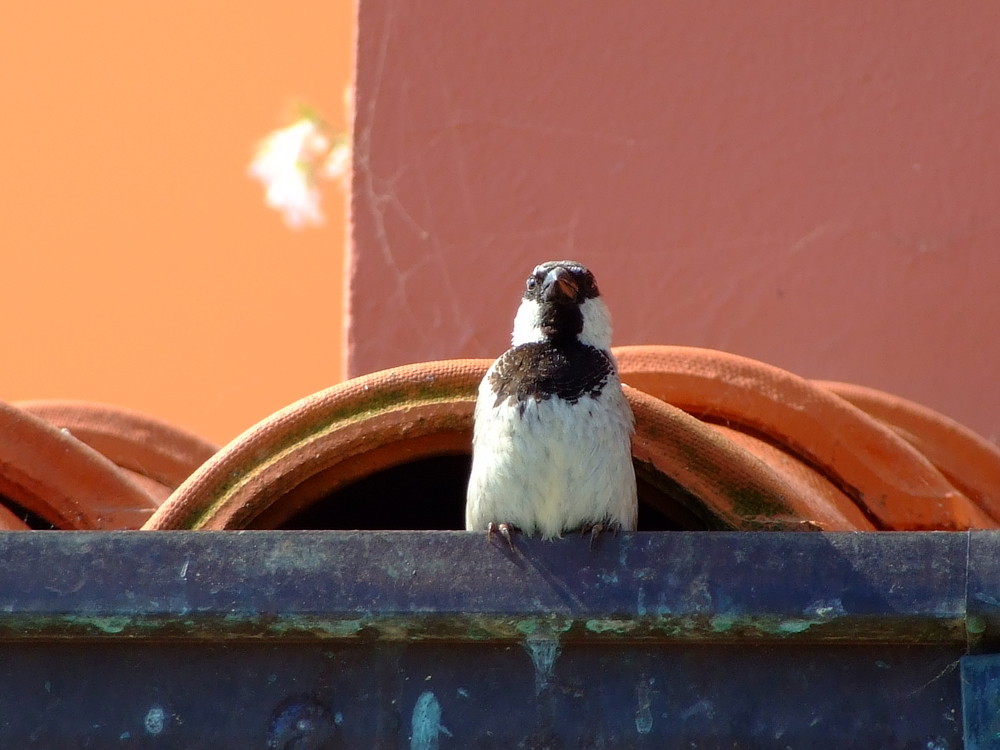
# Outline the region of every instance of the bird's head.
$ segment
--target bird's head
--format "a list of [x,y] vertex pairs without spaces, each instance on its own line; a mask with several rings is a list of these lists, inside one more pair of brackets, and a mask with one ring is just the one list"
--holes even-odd
[[604,350],[609,349],[611,344],[611,321],[609,312],[601,297],[593,274],[581,263],[565,260],[548,262],[537,265],[526,281],[521,303],[515,318],[512,339],[513,346],[532,342],[547,341],[558,343],[577,341]]

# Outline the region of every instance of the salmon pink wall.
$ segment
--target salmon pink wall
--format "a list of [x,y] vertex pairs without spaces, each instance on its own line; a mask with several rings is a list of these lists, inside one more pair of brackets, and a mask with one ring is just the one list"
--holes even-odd
[[997,51],[1000,5],[990,0],[944,3],[799,2],[709,3],[693,0],[636,3],[510,0],[411,2],[404,0],[367,0],[360,5],[347,369],[353,374],[414,360],[495,355],[504,349],[523,277],[536,262],[568,256],[591,264],[616,317],[616,344],[667,343],[715,347],[758,358],[808,377],[847,380],[895,392],[943,411],[993,439],[1000,435],[1000,401],[997,396],[1000,259],[1000,56]]
[[0,399],[71,398],[102,401],[135,409],[221,443],[290,401],[338,381],[341,375],[343,196],[331,189],[326,199],[327,226],[295,234],[263,203],[263,189],[246,176],[256,141],[283,123],[298,99],[314,105],[338,127],[346,127],[343,96],[352,74],[354,7],[346,0],[309,4],[179,1],[166,3],[94,0],[83,3],[7,3],[0,26],[0,89],[4,94],[0,133],[0,332]]

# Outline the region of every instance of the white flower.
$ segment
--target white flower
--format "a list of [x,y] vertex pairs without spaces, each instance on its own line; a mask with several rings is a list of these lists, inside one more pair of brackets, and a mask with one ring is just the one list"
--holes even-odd
[[318,226],[324,222],[320,206],[320,194],[314,181],[320,160],[330,151],[330,141],[320,130],[316,119],[306,117],[288,127],[275,131],[261,142],[250,167],[250,174],[265,185],[267,204],[281,213],[290,227],[298,229],[308,225]]
[[350,164],[351,150],[346,140],[343,140],[332,147],[327,156],[323,166],[323,175],[328,178],[342,181],[346,181]]

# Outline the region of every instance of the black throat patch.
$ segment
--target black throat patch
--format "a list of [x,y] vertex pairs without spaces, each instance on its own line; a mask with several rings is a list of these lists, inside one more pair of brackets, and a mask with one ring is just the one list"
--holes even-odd
[[599,397],[609,377],[614,371],[614,365],[605,351],[574,341],[565,343],[533,342],[517,346],[504,353],[497,362],[489,381],[496,398],[494,407],[506,402],[510,405],[519,404],[522,415],[526,404],[530,400],[540,401],[556,396],[574,404],[584,395]]
[[545,338],[559,345],[572,343],[582,331],[584,326],[582,311],[579,305],[553,304],[542,304],[539,325],[541,331]]

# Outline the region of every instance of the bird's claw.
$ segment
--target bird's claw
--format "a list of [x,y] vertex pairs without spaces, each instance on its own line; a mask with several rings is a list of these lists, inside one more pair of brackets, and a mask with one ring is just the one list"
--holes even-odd
[[494,533],[499,533],[506,541],[512,552],[514,551],[514,547],[512,539],[512,531],[515,529],[509,523],[498,523],[490,522],[488,526],[488,539],[492,539]]
[[617,522],[613,522],[605,523],[599,522],[589,526],[585,526],[581,528],[581,536],[590,532],[590,549],[594,551],[596,542],[601,533],[608,531],[612,533],[616,538],[619,534],[621,529],[621,524]]

